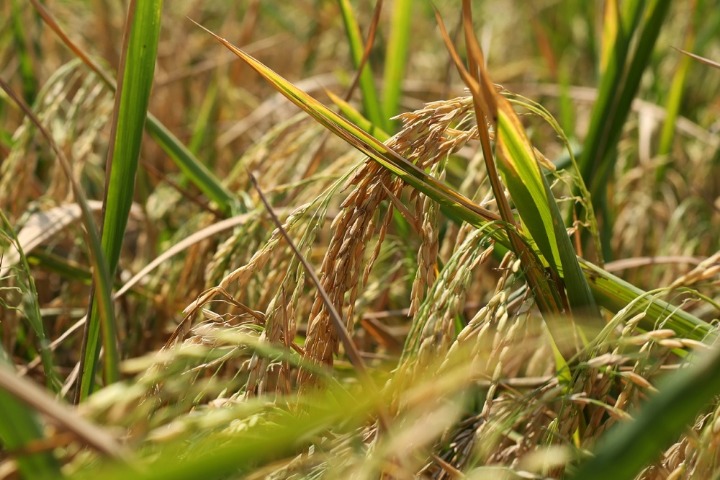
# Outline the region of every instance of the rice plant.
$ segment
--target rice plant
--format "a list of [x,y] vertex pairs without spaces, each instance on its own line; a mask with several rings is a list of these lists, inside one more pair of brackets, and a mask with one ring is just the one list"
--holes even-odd
[[720,308],[720,206],[718,114],[720,5],[715,0],[570,2],[442,2],[258,1],[11,2],[0,5],[0,59],[0,323],[0,478],[431,478],[706,479],[720,476],[718,312]]

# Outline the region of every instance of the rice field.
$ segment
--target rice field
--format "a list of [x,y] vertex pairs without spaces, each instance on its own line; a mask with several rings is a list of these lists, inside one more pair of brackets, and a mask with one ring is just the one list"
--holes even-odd
[[497,479],[720,479],[720,351],[717,344],[720,304],[720,6],[716,0],[582,2],[317,0],[216,2],[144,0],[0,3],[0,249],[0,478]]

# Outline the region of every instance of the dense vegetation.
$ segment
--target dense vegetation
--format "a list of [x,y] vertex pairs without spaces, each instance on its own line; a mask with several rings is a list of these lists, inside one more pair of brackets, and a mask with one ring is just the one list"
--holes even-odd
[[0,478],[554,478],[601,479],[720,478],[720,349],[715,347],[720,306],[720,70],[720,6],[716,0],[573,2],[458,2],[325,0],[212,2],[185,0],[8,1],[0,4],[0,323]]

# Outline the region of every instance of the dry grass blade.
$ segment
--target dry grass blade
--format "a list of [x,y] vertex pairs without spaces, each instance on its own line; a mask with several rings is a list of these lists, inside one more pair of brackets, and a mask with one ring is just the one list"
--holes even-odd
[[254,215],[250,214],[242,214],[221,221],[204,228],[196,232],[169,248],[153,260],[140,271],[127,281],[115,294],[114,299],[118,299],[155,269],[174,256],[196,244],[221,232],[246,223]]
[[59,425],[76,435],[83,443],[108,456],[117,459],[127,459],[129,455],[125,448],[116,441],[113,437],[103,430],[87,421],[69,408],[64,406],[49,396],[45,391],[26,379],[19,377],[4,366],[0,366],[0,387],[37,411],[43,414]]
[[607,272],[616,272],[628,269],[639,268],[650,266],[666,264],[675,264],[698,265],[704,260],[703,258],[687,256],[656,256],[652,257],[641,257],[620,259],[607,263],[604,267]]
[[[45,211],[36,212],[31,215],[18,234],[18,240],[26,256],[39,246],[52,238],[66,227],[81,217],[82,211],[77,203],[61,205]],[[0,277],[4,276],[8,269],[19,261],[19,254],[14,251],[5,253],[0,271]],[[102,202],[88,199],[88,207],[96,213],[102,210]],[[143,216],[138,208],[132,212],[139,217]]]
[[98,64],[71,40],[42,3],[38,0],[29,0],[40,16],[61,40],[64,44],[68,46],[75,55],[82,60],[84,64],[90,68],[108,87],[114,90],[114,81]]
[[[17,235],[18,241],[22,247],[25,254],[29,254],[33,250],[42,243],[56,234],[79,217],[81,213],[79,206],[76,204],[66,204],[49,210],[33,213]],[[20,259],[19,253],[14,251],[9,251],[4,254],[2,264],[0,267],[0,277],[3,277],[11,267],[17,263]],[[100,211],[102,207],[102,203],[97,201],[89,201],[88,206],[95,211]]]
[[678,51],[702,63],[712,67],[720,69],[720,63],[701,56],[684,50],[683,49],[675,48]]
[[[490,129],[497,130],[497,123],[498,107],[494,89],[484,68],[484,57],[475,36],[473,28],[471,6],[468,1],[463,1],[463,26],[468,54],[469,71],[464,68],[461,62],[456,61],[456,66],[462,77],[472,94],[477,122],[486,168],[502,219],[510,226],[506,229],[515,249],[522,259],[522,252],[525,248],[516,236],[517,223],[514,218],[496,167],[492,148],[490,144]],[[444,25],[441,29],[447,48],[453,47]],[[460,59],[455,52],[453,59]]]
[[420,232],[422,228],[419,220],[412,215],[408,209],[394,193],[383,184],[380,184],[383,190],[394,206],[403,217],[414,230],[416,232]]
[[[464,0],[462,5],[463,11],[463,28],[468,55],[469,73],[474,80],[479,85],[478,98],[483,108],[481,110],[493,127],[497,124],[497,118],[498,108],[494,86],[485,71],[485,59],[478,41],[475,35],[472,17],[472,7],[469,1]],[[473,96],[475,99],[475,92]]]

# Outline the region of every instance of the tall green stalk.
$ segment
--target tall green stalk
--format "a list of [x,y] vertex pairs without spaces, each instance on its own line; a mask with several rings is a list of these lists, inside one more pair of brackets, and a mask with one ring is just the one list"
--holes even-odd
[[612,256],[608,246],[611,233],[611,214],[607,205],[606,191],[615,163],[614,153],[633,101],[638,91],[643,72],[647,66],[671,2],[664,0],[636,1],[622,3],[623,9],[616,11],[611,8],[617,2],[608,2],[608,12],[605,19],[606,24],[604,48],[598,97],[592,111],[590,124],[579,164],[581,175],[590,191],[596,215],[601,219],[602,256],[607,260]]
[[[118,85],[106,172],[106,188],[103,215],[102,248],[107,260],[111,277],[115,272],[119,258],[129,213],[133,198],[136,172],[153,78],[159,38],[162,0],[144,0],[137,2],[133,0],[129,6],[121,63],[118,75]],[[84,338],[79,387],[76,396],[77,401],[85,399],[93,390],[96,370],[101,344],[99,340],[102,333],[102,344],[105,350],[104,375],[106,384],[113,383],[119,379],[119,357],[117,349],[116,326],[111,322],[101,323],[97,305],[92,299]]]

